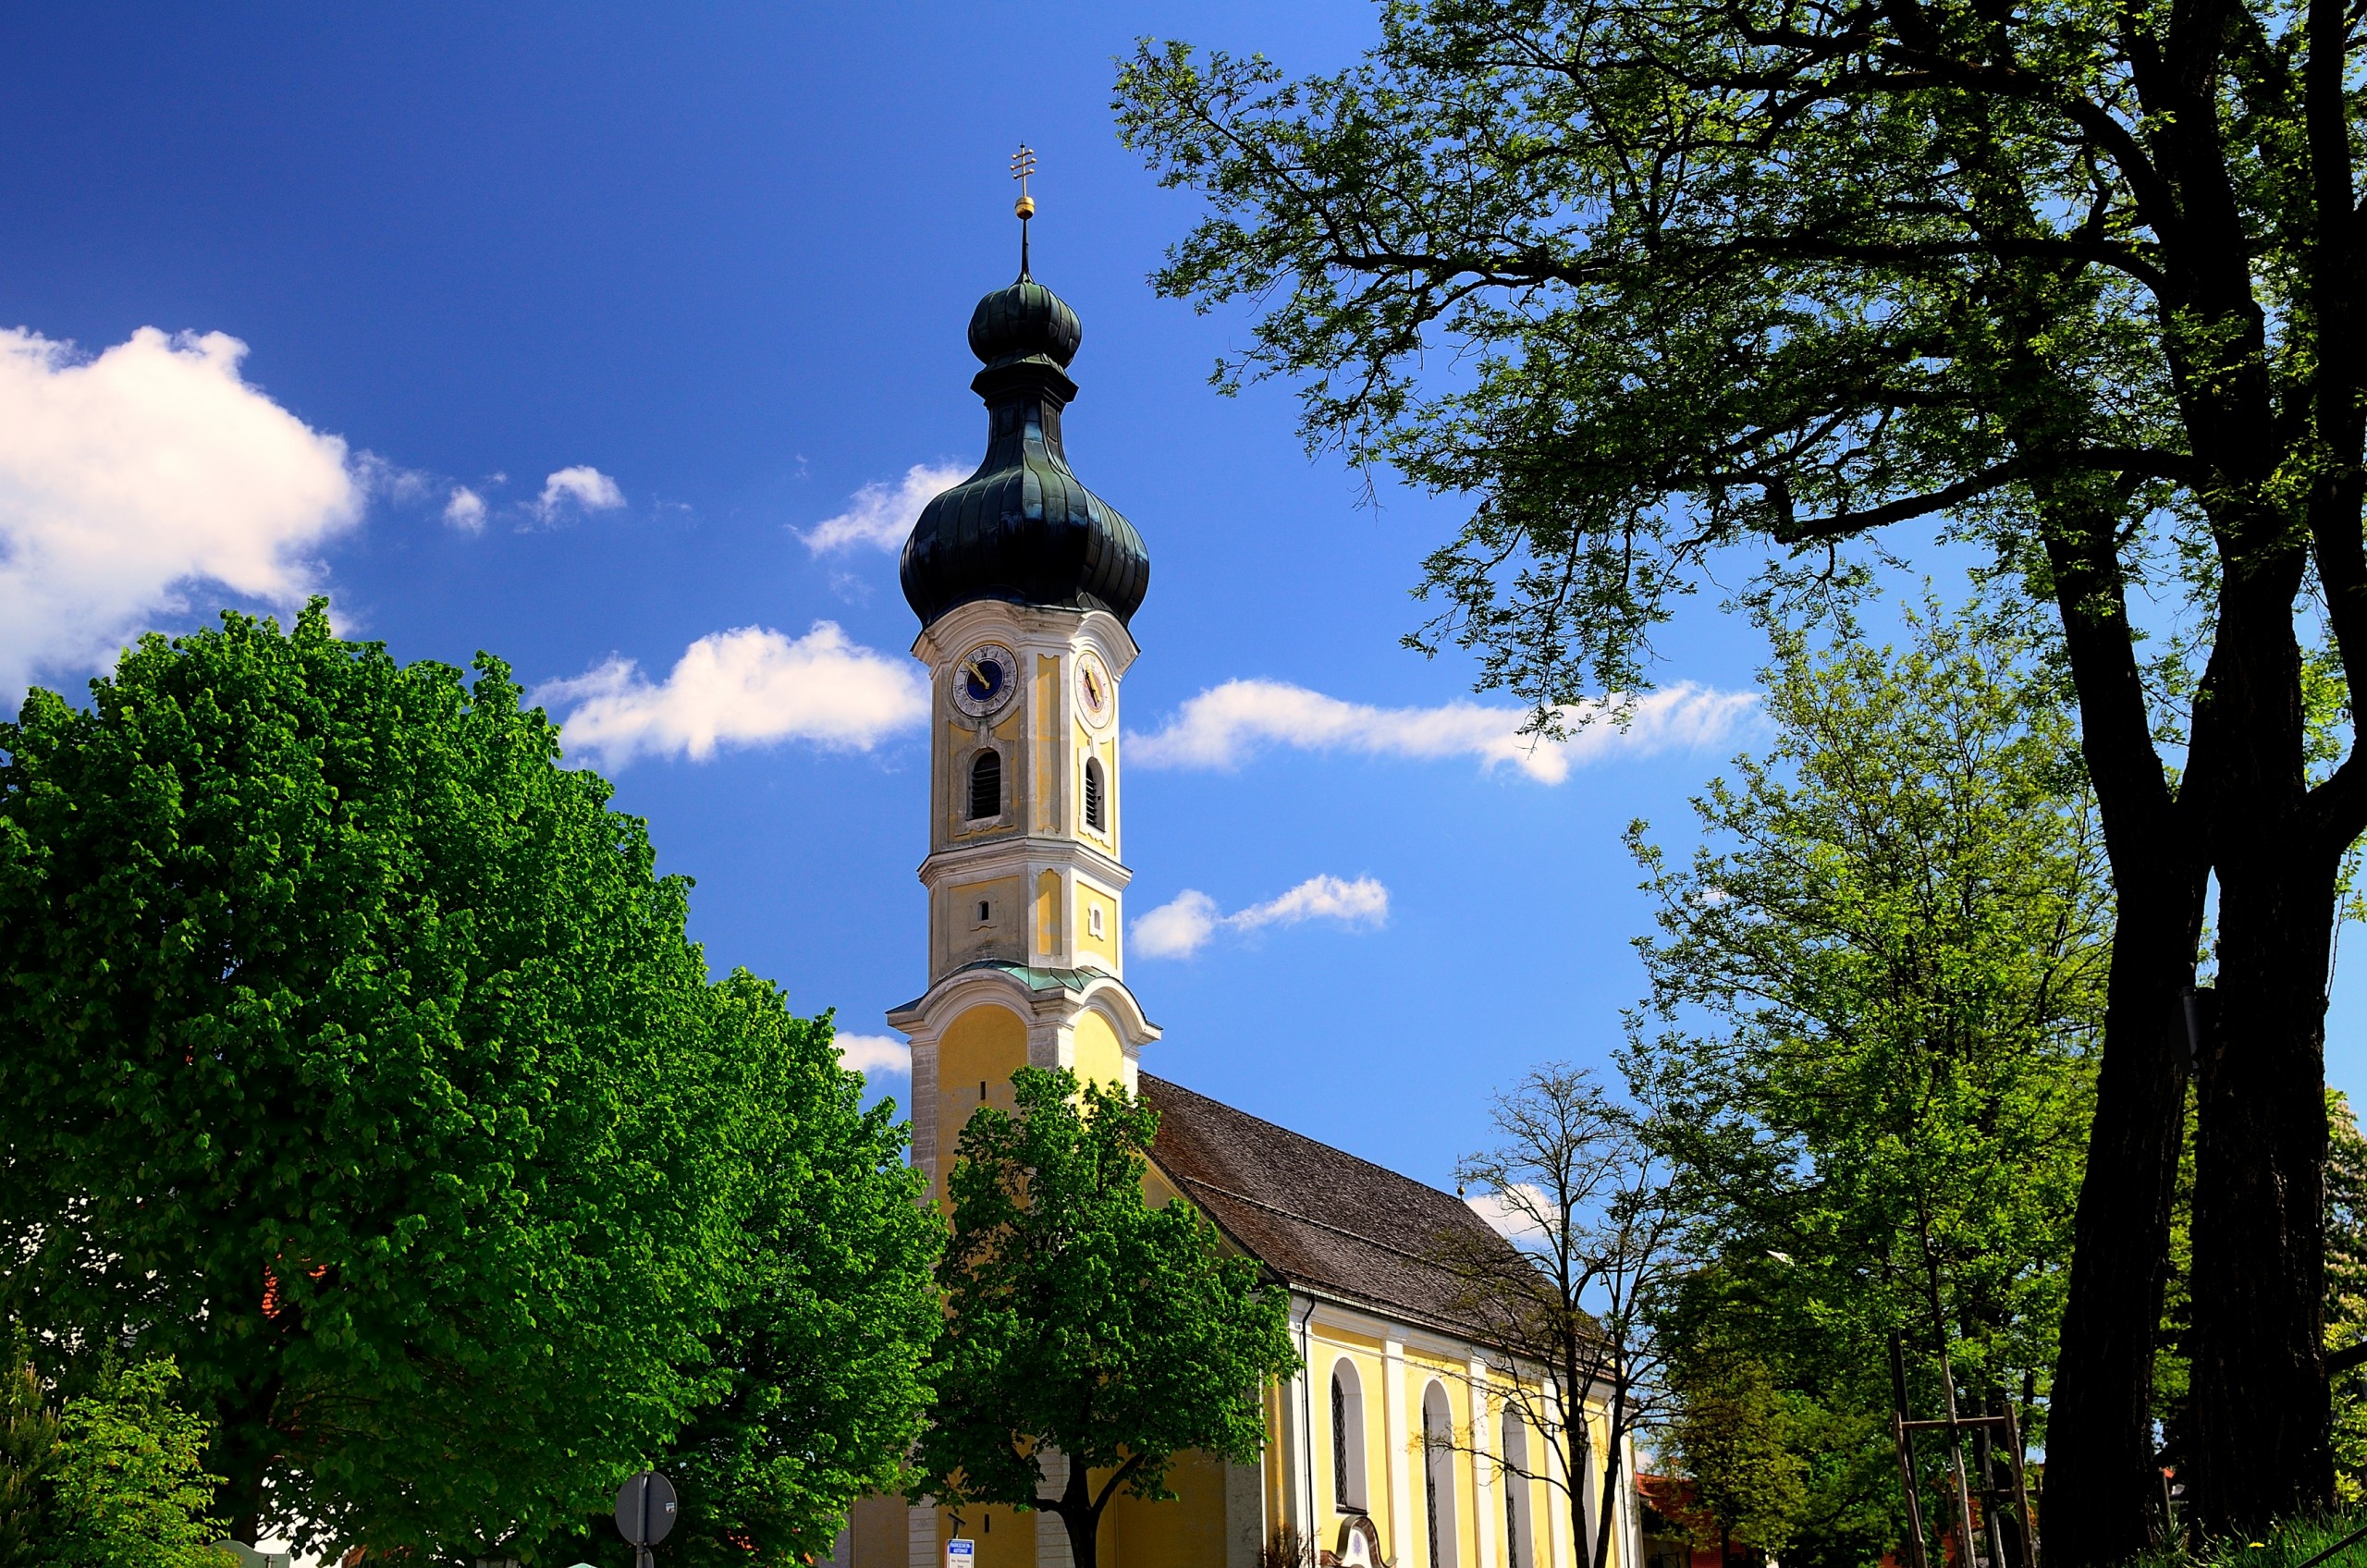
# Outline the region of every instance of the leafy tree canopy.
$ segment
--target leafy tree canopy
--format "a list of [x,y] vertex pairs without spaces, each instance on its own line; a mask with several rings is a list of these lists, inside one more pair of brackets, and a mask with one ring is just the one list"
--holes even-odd
[[223,1530],[211,1513],[215,1477],[202,1472],[205,1423],[171,1398],[178,1375],[169,1360],[152,1360],[126,1368],[101,1363],[89,1389],[54,1410],[19,1338],[0,1402],[0,1566],[14,1568],[232,1568],[228,1554],[215,1549]]
[[[1043,1510],[1062,1519],[1078,1568],[1094,1568],[1098,1519],[1114,1494],[1166,1498],[1168,1466],[1185,1449],[1239,1462],[1254,1461],[1264,1446],[1263,1389],[1298,1365],[1287,1333],[1287,1297],[1250,1260],[1223,1253],[1213,1227],[1184,1199],[1151,1205],[1143,1189],[1158,1114],[1116,1085],[1079,1085],[1073,1072],[1028,1068],[1014,1074],[1016,1115],[982,1106],[964,1127],[948,1184],[954,1227],[938,1275],[949,1303],[946,1330],[929,1371],[938,1400],[920,1446],[914,1497]],[[1046,1460],[1057,1453],[1066,1476],[1048,1478]]]
[[[766,1514],[765,1540],[814,1541],[848,1493],[886,1475],[910,1425],[928,1244],[895,1207],[911,1193],[881,1119],[858,1115],[822,1027],[789,1019],[776,993],[743,976],[714,987],[684,931],[686,883],[657,876],[644,825],[609,810],[601,778],[559,767],[558,732],[489,655],[463,672],[337,639],[318,601],[290,629],[238,615],[187,639],[143,638],[81,710],[36,690],[0,742],[0,1241],[12,1263],[0,1292],[67,1378],[88,1377],[87,1347],[116,1341],[175,1359],[215,1433],[209,1461],[232,1532],[251,1541],[268,1516],[322,1544],[470,1556],[533,1544],[579,1519],[699,1414],[746,1418],[707,1450],[754,1490],[727,1505]],[[752,1357],[827,1360],[842,1360],[787,1404],[747,1412]]]
[[[2331,1497],[2321,1316],[2324,992],[2340,859],[2367,824],[2367,762],[2353,732],[2319,751],[2307,716],[2352,704],[2367,677],[2367,223],[2356,180],[2367,118],[2358,7],[2343,0],[1392,0],[1374,47],[1345,70],[1294,79],[1269,60],[1145,43],[1116,84],[1121,133],[1208,209],[1154,280],[1205,308],[1245,302],[1257,319],[1219,380],[1282,374],[1302,384],[1306,434],[1475,504],[1422,577],[1441,612],[1416,641],[1458,640],[1552,726],[1574,700],[1643,683],[1650,632],[1723,547],[1757,563],[1754,597],[1786,610],[1829,605],[1919,525],[1967,541],[2058,617],[2119,890],[2106,1051],[2051,1432],[2049,1549],[2064,1565],[2109,1562],[2143,1549],[2158,1481],[2147,1400],[2189,1061],[2165,1025],[2193,982],[2204,904],[2215,879],[2218,1023],[2197,1043],[2189,1491],[2210,1529],[2247,1529]],[[2152,601],[2164,635],[2148,644],[2130,606]]]
[[[1706,1264],[1669,1299],[1671,1341],[1705,1349],[1676,1380],[1731,1404],[1734,1368],[1765,1368],[1861,1452],[1840,1467],[1880,1501],[1896,1490],[1880,1418],[1890,1407],[1887,1337],[1902,1332],[1922,1367],[1944,1354],[1968,1403],[2013,1398],[2032,1427],[2054,1366],[2094,1080],[2111,905],[2094,815],[2054,689],[2025,638],[1975,619],[1926,615],[1904,652],[1851,643],[1821,655],[1787,632],[1762,680],[1773,741],[1694,802],[1708,841],[1680,866],[1631,828],[1661,930],[1639,943],[1653,991],[1633,1022],[1630,1076],[1655,1110],[1652,1133],[1675,1164]],[[1828,1496],[1819,1507],[1852,1537],[1866,1521]],[[1798,1529],[1803,1557],[1838,1548],[1809,1522]],[[1940,1415],[1938,1390],[1919,1379],[1919,1415]]]

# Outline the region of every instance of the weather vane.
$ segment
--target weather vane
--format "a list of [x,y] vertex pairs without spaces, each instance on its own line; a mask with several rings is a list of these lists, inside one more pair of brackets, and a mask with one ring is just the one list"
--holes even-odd
[[1029,276],[1028,223],[1036,211],[1036,204],[1027,189],[1028,178],[1036,171],[1036,153],[1024,142],[1011,160],[1012,176],[1021,185],[1021,191],[1014,206],[1015,214],[1022,223],[1022,262],[1021,277],[1025,278]]

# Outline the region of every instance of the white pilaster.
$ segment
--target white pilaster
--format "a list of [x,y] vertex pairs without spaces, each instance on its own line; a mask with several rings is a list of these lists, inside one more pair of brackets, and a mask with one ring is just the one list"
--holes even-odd
[[1475,1568],[1493,1568],[1499,1560],[1495,1537],[1502,1515],[1501,1479],[1493,1462],[1496,1451],[1496,1424],[1490,1419],[1488,1405],[1488,1366],[1484,1360],[1475,1356],[1467,1364],[1470,1413],[1470,1463],[1473,1475]]
[[[1073,1551],[1064,1520],[1060,1514],[1047,1511],[1036,1513],[1036,1562],[1038,1568],[1073,1568]],[[1040,1455],[1042,1495],[1060,1496],[1067,1485],[1069,1463],[1064,1455],[1049,1449]]]
[[1392,1563],[1409,1564],[1415,1535],[1414,1500],[1409,1481],[1409,1452],[1413,1439],[1408,1427],[1404,1349],[1403,1342],[1393,1339],[1383,1341],[1383,1393],[1384,1434],[1388,1462],[1388,1516],[1391,1533],[1386,1550]]
[[938,1516],[933,1501],[907,1506],[907,1568],[940,1568]]

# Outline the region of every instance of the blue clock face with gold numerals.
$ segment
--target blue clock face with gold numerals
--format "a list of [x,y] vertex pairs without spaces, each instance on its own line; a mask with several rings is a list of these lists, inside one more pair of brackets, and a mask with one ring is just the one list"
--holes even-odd
[[952,696],[956,706],[972,717],[982,717],[996,712],[1007,703],[1017,685],[1018,661],[1013,652],[997,643],[985,643],[957,658],[953,674]]

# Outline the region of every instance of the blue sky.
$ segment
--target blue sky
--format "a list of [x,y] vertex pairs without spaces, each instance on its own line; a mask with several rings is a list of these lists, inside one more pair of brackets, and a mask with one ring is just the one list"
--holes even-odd
[[[1299,450],[1287,388],[1219,398],[1206,375],[1243,323],[1153,298],[1144,277],[1194,214],[1116,144],[1108,106],[1113,59],[1145,33],[1269,54],[1294,69],[1339,66],[1371,36],[1373,8],[1353,1],[1290,6],[458,6],[18,7],[1,17],[0,308],[18,386],[55,390],[42,482],[116,531],[95,554],[36,518],[0,557],[0,681],[75,689],[127,631],[331,592],[341,623],[410,658],[497,652],[601,741],[620,806],[648,818],[666,869],[694,876],[693,927],[717,969],[745,964],[863,1035],[922,986],[925,754],[902,712],[914,628],[887,548],[808,544],[825,520],[892,521],[914,467],[972,467],[985,435],[963,334],[973,301],[1015,270],[1006,159],[1023,139],[1040,153],[1035,267],[1085,323],[1067,438],[1079,475],[1137,522],[1155,563],[1124,711],[1133,736],[1169,735],[1127,763],[1131,917],[1168,905],[1167,932],[1205,937],[1189,956],[1132,954],[1128,979],[1167,1033],[1148,1069],[1432,1182],[1483,1136],[1486,1095],[1539,1060],[1606,1060],[1642,978],[1628,944],[1646,918],[1617,836],[1638,815],[1685,840],[1685,798],[1750,737],[1741,693],[1762,650],[1707,594],[1662,638],[1662,684],[1696,692],[1629,741],[1528,766],[1487,754],[1502,717],[1368,714],[1471,703],[1469,663],[1403,652],[1417,563],[1461,509],[1387,486],[1364,508],[1357,476]],[[2336,1084],[2367,1084],[2352,1035],[2367,990],[2345,981],[2330,1023]],[[1302,751],[1257,743],[1257,724],[1292,704],[1326,720],[1331,743]],[[150,429],[205,432],[191,476],[123,456]]]

